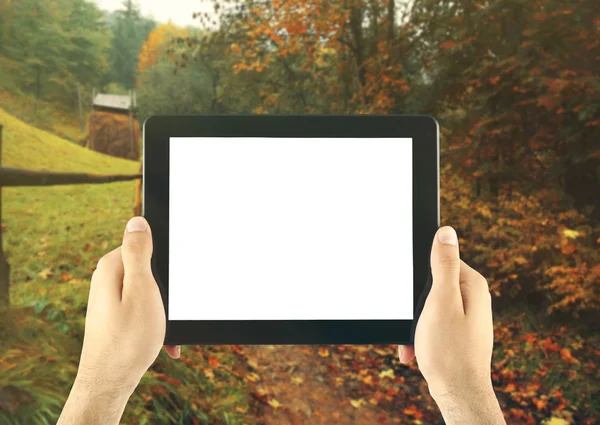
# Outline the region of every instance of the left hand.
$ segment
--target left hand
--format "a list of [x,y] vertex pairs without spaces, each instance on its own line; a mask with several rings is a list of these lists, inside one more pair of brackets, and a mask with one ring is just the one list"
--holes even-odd
[[[108,391],[121,389],[132,393],[143,375],[156,359],[164,341],[166,329],[166,320],[160,292],[151,270],[151,259],[153,248],[150,226],[143,217],[134,217],[129,222],[125,231],[122,245],[101,258],[91,279],[83,345],[77,380],[91,386],[104,388]],[[168,346],[166,350],[170,357],[179,358],[180,347]]]

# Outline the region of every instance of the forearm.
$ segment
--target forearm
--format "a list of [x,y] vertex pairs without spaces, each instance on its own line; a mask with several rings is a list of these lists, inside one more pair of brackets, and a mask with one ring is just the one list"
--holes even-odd
[[474,392],[465,396],[460,396],[452,394],[447,394],[436,398],[435,400],[447,425],[507,425],[493,389],[491,388]]
[[76,379],[58,422],[57,425],[118,425],[132,391],[115,388],[109,389],[104,389],[100,386],[94,386]]

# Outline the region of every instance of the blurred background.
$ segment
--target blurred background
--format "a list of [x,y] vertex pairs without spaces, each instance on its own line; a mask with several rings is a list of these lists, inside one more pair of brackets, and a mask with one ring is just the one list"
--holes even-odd
[[[55,424],[75,376],[81,347],[89,281],[99,257],[119,245],[125,223],[139,209],[140,125],[149,115],[171,113],[304,113],[323,114],[424,113],[436,116],[441,126],[441,219],[459,231],[462,257],[489,279],[496,317],[492,379],[508,424],[596,424],[600,422],[599,322],[600,280],[600,3],[596,0],[339,0],[169,0],[0,0],[0,35],[1,215],[0,296],[3,306],[0,328],[0,424]],[[396,346],[183,346],[181,361],[171,361],[163,352],[136,390],[124,414],[123,424],[443,424],[416,365],[400,365]],[[93,175],[110,175],[109,183]]]

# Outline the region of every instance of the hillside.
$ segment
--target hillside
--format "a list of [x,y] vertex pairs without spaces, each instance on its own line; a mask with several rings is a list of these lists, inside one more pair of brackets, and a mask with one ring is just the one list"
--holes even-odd
[[134,173],[138,171],[139,163],[127,160],[116,158],[89,150],[47,132],[34,127],[7,113],[4,109],[0,108],[0,125],[3,125],[3,136],[2,165],[7,166],[34,169],[45,169],[57,171],[89,172],[96,173]]
[[[10,59],[0,54],[0,109],[4,109],[8,113],[35,127],[46,130],[68,140],[82,145],[87,135],[87,118],[83,130],[79,126],[78,112],[59,103],[43,99],[36,99],[34,95],[20,90],[19,72],[22,66],[19,62]],[[83,101],[84,119],[90,109],[86,98],[91,97],[91,92]]]
[[[11,296],[14,292],[13,305],[29,302],[31,294],[24,285],[37,282],[50,283],[36,290],[37,295],[54,290],[54,284],[83,281],[91,276],[91,270],[99,257],[119,244],[125,222],[132,214],[134,181],[94,185],[89,184],[45,187],[11,187],[2,189],[2,226],[4,230],[4,249],[8,254],[11,271]],[[136,174],[140,163],[117,158],[91,151],[44,131],[31,126],[0,109],[0,122],[3,126],[2,166],[60,171],[87,172],[101,174]]]

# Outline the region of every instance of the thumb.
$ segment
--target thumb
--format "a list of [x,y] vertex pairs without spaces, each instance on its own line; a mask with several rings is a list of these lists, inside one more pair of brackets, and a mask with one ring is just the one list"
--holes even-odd
[[134,217],[128,221],[125,231],[121,250],[123,266],[125,275],[151,273],[151,259],[153,250],[151,233],[147,221],[142,217]]
[[456,232],[452,227],[446,226],[439,229],[434,239],[431,255],[432,285],[430,292],[430,296],[435,303],[442,308],[447,308],[464,313],[459,281],[460,275],[460,262],[458,240]]

